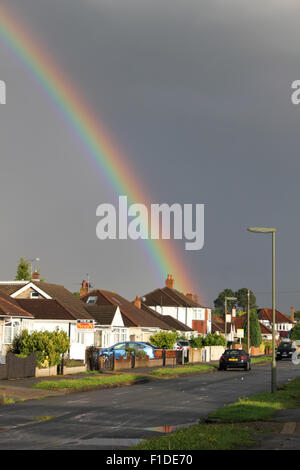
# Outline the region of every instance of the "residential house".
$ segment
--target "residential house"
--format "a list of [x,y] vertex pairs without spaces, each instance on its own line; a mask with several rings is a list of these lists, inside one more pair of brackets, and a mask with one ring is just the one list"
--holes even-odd
[[91,305],[104,306],[111,305],[119,307],[123,321],[124,327],[128,328],[129,340],[132,341],[149,341],[151,336],[162,329],[169,329],[164,322],[162,317],[158,317],[143,309],[137,307],[126,299],[118,294],[107,290],[94,289],[81,297],[81,301],[90,307]]
[[28,317],[23,322],[18,329],[13,330],[11,340],[12,341],[14,335],[18,333],[21,329],[27,329],[30,331],[39,330],[62,330],[66,331],[70,338],[71,344],[70,357],[74,359],[84,359],[86,347],[94,344],[94,331],[87,331],[78,330],[77,325],[77,320],[94,320],[87,311],[79,298],[75,296],[61,285],[46,283],[36,279],[31,281],[4,281],[0,282],[0,295],[5,294],[22,309],[28,313]]
[[[33,316],[28,312],[19,306],[16,300],[11,298],[6,294],[0,291],[0,358],[6,355],[7,351],[11,345],[14,337],[33,319]],[[0,363],[3,362],[1,358]]]
[[177,290],[175,288],[175,281],[172,275],[169,274],[164,288],[159,288],[149,293],[142,296],[143,303],[163,316],[168,315],[179,321],[198,333],[206,334],[211,332],[211,309],[200,305],[197,296],[189,293],[185,295]]
[[[279,338],[287,338],[289,335],[289,331],[294,327],[295,323],[292,318],[284,314],[277,310],[275,310],[275,330],[278,334]],[[272,330],[273,318],[273,312],[271,308],[264,308],[258,310],[258,317],[260,322],[265,325],[268,329]],[[292,312],[293,314],[293,309]]]
[[[260,322],[260,328],[261,332],[262,340],[267,341],[271,341],[272,339],[272,329],[265,325],[264,323]],[[235,340],[238,340],[237,331],[239,329],[244,329],[244,324],[246,319],[246,315],[244,315],[237,317],[233,318],[233,319],[235,326]]]
[[111,304],[101,305],[86,304],[85,307],[88,313],[92,316],[95,321],[95,337],[94,344],[95,346],[105,348],[117,343],[120,342],[128,341],[130,336],[130,328],[124,324],[124,320],[119,307]]

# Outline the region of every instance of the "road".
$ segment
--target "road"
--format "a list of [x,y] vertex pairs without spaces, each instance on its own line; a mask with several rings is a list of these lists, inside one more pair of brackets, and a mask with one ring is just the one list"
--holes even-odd
[[[172,426],[174,430],[179,425],[195,424],[201,418],[205,418],[212,411],[224,405],[235,401],[240,397],[246,397],[258,392],[269,391],[271,381],[270,364],[253,366],[250,372],[235,370],[182,377],[182,378],[112,389],[107,389],[30,401],[0,407],[0,449],[12,450],[43,449],[108,449],[123,449],[143,438],[161,435],[165,426]],[[300,367],[283,361],[278,364],[278,383],[283,383],[300,376]]]

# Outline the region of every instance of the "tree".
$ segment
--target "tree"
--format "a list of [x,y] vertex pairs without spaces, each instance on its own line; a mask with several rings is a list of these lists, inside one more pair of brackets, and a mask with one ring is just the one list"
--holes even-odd
[[[229,289],[224,289],[214,301],[214,304],[216,311],[222,314],[224,314],[225,302],[225,297],[235,297],[235,294],[233,290]],[[235,305],[235,301],[228,301],[227,304],[228,309],[231,310],[234,305]]]
[[290,333],[290,337],[293,341],[300,340],[300,322],[299,322],[291,329]]
[[[239,309],[244,310],[242,311],[247,311],[248,305],[248,289],[246,288],[242,288],[237,291],[236,291],[234,296],[237,298],[237,302]],[[250,289],[250,309],[255,309],[257,308],[256,303],[256,298],[253,292]]]
[[23,281],[21,280],[26,280],[30,281],[31,279],[31,271],[30,262],[26,261],[25,261],[24,257],[21,257],[17,269],[17,273],[15,279],[16,280]]
[[300,321],[300,310],[296,311],[295,311],[294,315],[295,321]]
[[172,332],[161,331],[157,333],[150,337],[150,341],[153,345],[159,347],[157,348],[173,349],[175,344],[179,337],[179,335],[176,330]]
[[[259,347],[262,341],[261,331],[257,313],[256,309],[252,309],[251,311],[250,309],[250,346]],[[246,340],[247,336],[248,327],[247,323],[247,319],[245,319],[243,327],[244,331],[244,337]]]

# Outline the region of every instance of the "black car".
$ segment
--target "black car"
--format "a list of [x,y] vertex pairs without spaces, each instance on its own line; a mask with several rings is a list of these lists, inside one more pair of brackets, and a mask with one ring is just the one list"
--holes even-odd
[[247,354],[244,350],[240,350],[228,349],[230,350],[225,350],[221,357],[220,356],[219,366],[219,370],[225,370],[229,368],[242,368],[247,371],[251,370],[251,360],[249,354]]
[[294,352],[295,352],[296,348],[292,346],[294,345],[293,344],[289,342],[283,342],[279,344],[276,353],[276,360],[289,359],[291,359]]

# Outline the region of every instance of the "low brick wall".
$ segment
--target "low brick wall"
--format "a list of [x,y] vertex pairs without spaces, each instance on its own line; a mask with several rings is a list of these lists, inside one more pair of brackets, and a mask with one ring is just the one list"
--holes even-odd
[[47,368],[36,368],[35,375],[37,377],[43,377],[56,376],[57,374],[57,366],[51,366]]
[[73,374],[81,373],[86,371],[87,370],[87,366],[85,364],[84,366],[66,367],[64,366],[63,372],[64,370],[64,375]]
[[251,346],[251,356],[257,356],[262,355],[262,352],[261,352],[259,347],[255,347]]

